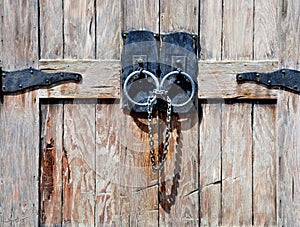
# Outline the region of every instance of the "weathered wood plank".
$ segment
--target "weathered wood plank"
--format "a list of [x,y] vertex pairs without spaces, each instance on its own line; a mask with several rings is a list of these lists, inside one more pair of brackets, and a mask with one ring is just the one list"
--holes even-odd
[[159,1],[157,0],[126,0],[122,1],[122,17],[123,25],[122,29],[123,31],[132,30],[149,30],[158,33],[159,31]]
[[[1,168],[0,181],[0,188],[1,192],[0,201],[0,226],[38,226],[38,178],[39,172],[38,168],[39,164],[38,158],[39,144],[38,106],[36,102],[36,92],[31,92],[24,95],[6,96],[3,103],[0,107],[0,164]],[[37,46],[37,5],[36,1],[13,1],[5,0],[1,2],[1,64],[5,70],[12,70],[24,68],[30,66],[36,66],[38,61]]]
[[224,0],[223,6],[224,10],[223,25],[223,48],[222,59],[227,60],[249,60],[253,58],[253,0]]
[[63,142],[64,146],[63,167],[63,225],[94,225],[95,205],[95,167],[95,152],[96,148],[95,141],[95,115],[96,117],[95,108],[96,100],[75,100],[64,104],[64,138]]
[[215,104],[205,104],[201,105],[200,120],[199,144],[200,148],[200,196],[200,216],[201,226],[221,226],[221,169],[222,129],[222,103],[217,103]]
[[300,34],[300,26],[299,28],[300,18],[299,16],[300,12],[300,2],[296,0],[282,0],[279,8],[281,9],[280,22],[281,30],[280,34],[281,46],[280,53],[281,51],[280,61],[283,67],[287,67],[296,69],[300,69],[300,38],[299,40]]
[[233,104],[223,104],[222,113],[222,187],[222,225],[228,225],[232,226],[243,225],[252,225],[252,128],[251,116],[252,112],[252,105],[245,103],[237,103]]
[[254,11],[255,9],[254,20],[254,44],[253,42],[254,48],[254,54],[253,58],[258,60],[271,59],[279,59],[279,37],[278,14],[278,0],[255,0],[254,2],[255,6]]
[[[300,178],[299,171],[300,167],[299,144],[299,127],[300,129],[299,118],[300,109],[299,102],[299,95],[292,94],[287,92],[281,92],[278,96],[277,126],[278,144],[277,146],[279,159],[278,160],[278,198],[277,202],[279,222],[278,225],[283,226],[292,226],[296,223],[300,223]],[[280,60],[281,66],[300,70],[300,39],[299,41],[300,33],[300,16],[300,2],[296,0],[280,1],[279,9],[280,11],[280,23],[281,29],[280,42],[280,54],[281,52]]]
[[269,104],[265,105],[255,103],[253,111],[253,222],[254,226],[272,226],[277,224],[276,203],[276,160],[277,160],[275,127],[276,117],[276,105]]
[[278,160],[279,165],[278,168],[278,208],[279,224],[283,226],[292,226],[296,223],[300,223],[300,177],[299,173],[300,167],[300,157],[299,153],[300,147],[299,135],[300,127],[299,121],[300,113],[300,105],[299,107],[300,97],[297,95],[291,95],[284,92],[280,98],[280,102],[278,104],[277,126],[278,144],[279,159]]
[[160,28],[162,33],[165,33],[179,31],[183,31],[191,33],[198,34],[198,20],[199,8],[199,4],[197,0],[178,0],[174,1],[166,0],[160,0]]
[[96,109],[96,184],[95,207],[95,222],[96,226],[120,226],[120,209],[119,188],[120,184],[119,178],[123,175],[120,171],[120,133],[120,115],[119,100],[99,100]]
[[41,122],[41,160],[40,166],[41,170],[40,177],[40,207],[39,216],[40,218],[39,223],[42,225],[62,225],[62,208],[63,204],[62,197],[62,165],[63,149],[62,145],[63,133],[63,102],[52,103],[48,101],[44,101],[41,105],[41,112],[40,114],[41,118],[40,122]]
[[96,48],[96,59],[119,59],[121,51],[120,52],[121,30],[121,0],[112,1],[110,0],[102,1],[104,0],[97,0],[96,3],[96,34],[97,38],[96,43],[97,47]]
[[19,0],[13,1],[7,0],[3,0],[3,5],[2,32],[3,44],[2,48],[3,66],[4,69],[9,70],[18,69],[33,66],[34,68],[38,63],[38,58],[37,49],[38,45],[37,40],[37,6],[37,1],[25,1]]
[[[172,116],[171,125],[171,132],[169,149],[167,159],[164,170],[160,172],[159,183],[159,224],[163,226],[197,226],[199,223],[199,167],[198,162],[199,158],[198,149],[198,109],[197,111],[198,102],[193,106],[189,114],[180,114]],[[165,33],[181,31],[198,34],[199,0],[179,0],[175,1],[165,0],[160,0],[160,7],[161,12],[160,23],[160,32]],[[158,131],[160,141],[164,142],[165,122],[165,116],[160,116],[164,118],[158,120]],[[164,147],[161,144],[160,148]]]
[[64,37],[63,24],[64,23],[63,18],[63,1],[41,0],[39,4],[40,6],[40,57],[43,59],[63,58],[63,41]]
[[200,35],[201,55],[201,59],[210,60],[221,60],[222,48],[221,42],[222,38],[222,24],[223,20],[222,13],[222,0],[213,1],[205,0],[200,0]]
[[[158,179],[157,181],[158,174],[153,172],[150,164],[149,149],[148,123],[144,115],[127,112],[122,110],[120,116],[121,127],[120,138],[122,138],[120,148],[120,173],[122,174],[120,177],[120,205],[121,225],[128,226],[158,226]],[[156,33],[159,33],[159,0],[126,0],[122,2],[122,18],[123,24],[122,31],[131,30],[150,30]]]
[[[24,226],[34,226],[38,225],[37,215],[38,213],[38,152],[39,148],[38,123],[38,109],[34,102],[35,93],[14,97],[10,97],[6,96],[2,105],[0,105],[0,128],[1,132],[0,139],[0,155],[1,177],[0,186],[1,190],[0,215],[0,226],[7,226],[17,225]],[[35,142],[28,142],[29,141],[37,141]]]
[[95,15],[94,0],[79,0],[75,1],[69,0],[63,0],[64,8],[64,58],[79,59],[95,59]]
[[[250,83],[236,84],[236,73],[256,71],[261,72],[270,72],[278,69],[278,63],[275,61],[226,61],[199,61],[199,65],[198,86],[199,86],[198,95],[199,99],[228,99],[232,98],[241,99],[276,99],[277,95],[277,90],[268,89],[263,86]],[[40,60],[39,69],[47,71],[68,71],[81,73],[83,76],[83,82],[80,84],[66,84],[39,91],[40,97],[48,98],[52,97],[59,98],[120,98],[120,82],[121,68],[119,60],[110,60],[104,61],[96,60],[92,61],[88,60]]]

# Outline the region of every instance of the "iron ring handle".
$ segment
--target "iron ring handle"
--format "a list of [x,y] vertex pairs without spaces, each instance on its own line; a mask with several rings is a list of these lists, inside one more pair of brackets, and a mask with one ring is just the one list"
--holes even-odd
[[140,106],[147,106],[148,104],[147,102],[141,103],[137,102],[131,98],[129,94],[128,93],[127,86],[130,79],[134,76],[138,74],[139,76],[142,72],[143,73],[149,76],[153,79],[155,83],[156,89],[159,89],[159,82],[155,75],[152,73],[146,70],[142,70],[138,71],[135,71],[130,74],[126,79],[124,83],[124,88],[123,86],[125,96],[126,96],[129,101],[134,104]]
[[191,83],[192,87],[192,92],[189,98],[186,102],[179,104],[173,104],[172,102],[172,106],[176,107],[180,107],[184,106],[190,102],[192,100],[195,93],[196,86],[194,81],[190,75],[182,71],[176,70],[177,71],[173,71],[164,76],[162,80],[161,79],[160,87],[162,90],[165,80],[169,77],[175,75],[181,74],[188,78],[188,79]]

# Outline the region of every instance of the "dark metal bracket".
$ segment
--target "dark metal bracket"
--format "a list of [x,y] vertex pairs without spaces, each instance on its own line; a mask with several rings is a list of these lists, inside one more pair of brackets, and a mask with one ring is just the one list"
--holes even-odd
[[44,87],[48,87],[68,82],[80,82],[82,79],[82,75],[75,73],[62,72],[52,73],[47,73],[36,69],[30,68],[22,70],[9,72],[7,71],[2,71],[2,69],[0,66],[0,76],[1,74],[0,83],[0,96],[7,94],[14,94],[24,92],[28,90],[32,90],[37,89]]
[[[197,35],[183,32],[177,32],[166,34],[157,34],[150,31],[142,31],[136,30],[122,33],[123,43],[124,44],[121,59],[123,72],[121,78],[122,91],[123,91],[122,103],[123,109],[132,110],[136,112],[147,112],[147,100],[149,96],[153,95],[153,91],[166,91],[172,102],[173,112],[182,113],[188,113],[195,103],[197,92],[197,79],[198,69],[197,52],[200,47]],[[154,108],[162,110],[166,109],[165,103],[157,101]]]
[[288,69],[282,69],[280,70],[268,73],[261,73],[255,72],[241,73],[237,74],[236,78],[237,82],[245,82],[250,81],[255,82],[259,84],[262,84],[270,88],[280,88],[288,90],[296,93],[300,93],[300,71]]

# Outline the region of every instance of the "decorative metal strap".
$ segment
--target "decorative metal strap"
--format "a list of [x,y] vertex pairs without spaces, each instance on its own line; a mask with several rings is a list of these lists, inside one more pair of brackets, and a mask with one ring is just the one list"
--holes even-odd
[[0,70],[1,75],[0,84],[0,93],[5,94],[20,92],[25,90],[43,87],[47,87],[64,82],[69,81],[80,82],[82,79],[82,75],[75,73],[62,72],[52,73],[48,73],[38,70],[31,68],[22,70],[9,72]]
[[300,72],[296,70],[284,69],[268,73],[261,73],[255,72],[241,73],[237,74],[236,78],[238,82],[251,81],[262,84],[269,86],[267,87],[272,87],[277,88],[275,87],[283,88],[299,93],[300,93]]

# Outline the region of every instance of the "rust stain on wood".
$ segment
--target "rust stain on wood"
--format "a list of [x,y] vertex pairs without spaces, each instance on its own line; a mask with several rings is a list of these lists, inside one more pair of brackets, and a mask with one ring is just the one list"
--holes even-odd
[[[51,200],[51,198],[54,188],[54,182],[53,177],[55,160],[56,152],[54,146],[55,144],[53,138],[51,138],[49,143],[47,144],[45,149],[43,151],[41,167],[42,169],[42,186],[41,184],[43,195],[43,200],[48,199],[46,200]],[[50,124],[50,121],[48,120],[46,125]]]

